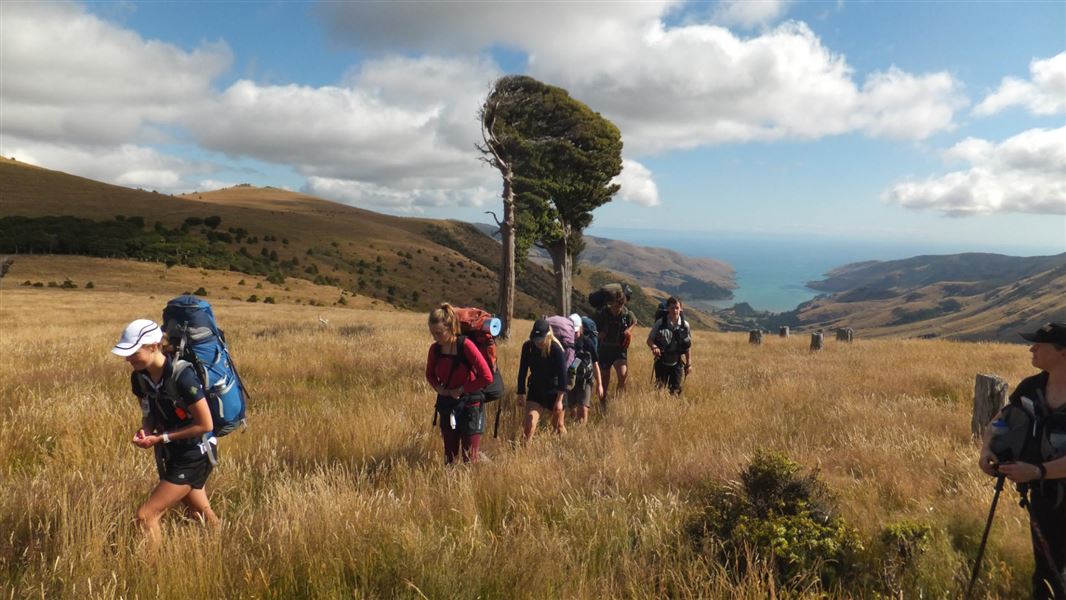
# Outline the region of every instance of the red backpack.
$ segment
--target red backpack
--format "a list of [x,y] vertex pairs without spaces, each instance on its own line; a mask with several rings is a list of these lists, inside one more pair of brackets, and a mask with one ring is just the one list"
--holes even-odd
[[500,332],[500,321],[490,313],[478,308],[454,308],[460,324],[460,334],[472,340],[494,373],[497,369],[497,350],[494,336]]

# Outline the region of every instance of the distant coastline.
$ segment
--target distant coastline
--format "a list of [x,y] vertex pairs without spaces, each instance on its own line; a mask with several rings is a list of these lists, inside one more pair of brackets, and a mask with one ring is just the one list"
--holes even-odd
[[1017,256],[1051,255],[1066,251],[1066,239],[1058,249],[1052,244],[1042,246],[990,245],[980,248],[958,243],[938,243],[925,241],[857,240],[823,237],[805,238],[757,234],[681,232],[658,230],[614,228],[591,228],[590,234],[642,245],[667,248],[691,257],[712,258],[727,262],[736,269],[737,288],[733,290],[734,297],[728,301],[698,302],[705,308],[727,308],[743,301],[759,311],[786,312],[822,293],[806,286],[808,282],[821,280],[831,270],[851,263],[869,260],[895,260],[926,254],[949,254],[980,251]]

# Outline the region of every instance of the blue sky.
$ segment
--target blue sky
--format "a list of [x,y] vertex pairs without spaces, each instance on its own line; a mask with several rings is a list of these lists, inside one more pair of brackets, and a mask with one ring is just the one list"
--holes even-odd
[[483,220],[499,203],[499,175],[476,160],[477,110],[495,77],[522,72],[562,87],[619,125],[625,145],[621,194],[597,212],[593,230],[649,229],[944,242],[976,251],[1031,247],[1033,253],[1066,252],[1066,2],[746,2],[572,3],[6,2],[0,5],[0,154],[116,184],[178,193],[245,183],[291,188],[384,213]]

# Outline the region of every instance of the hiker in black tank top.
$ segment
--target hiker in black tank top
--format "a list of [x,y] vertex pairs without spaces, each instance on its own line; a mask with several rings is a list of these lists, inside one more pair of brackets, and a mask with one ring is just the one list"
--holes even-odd
[[213,424],[203,388],[191,367],[186,367],[175,376],[175,365],[161,350],[163,334],[158,324],[146,319],[139,319],[129,324],[111,352],[125,358],[132,368],[131,387],[141,404],[142,425],[131,441],[138,448],[154,450],[160,480],[148,499],[137,511],[137,520],[154,547],[159,543],[161,517],[170,508],[181,502],[193,516],[214,527],[220,522],[212,509],[204,486],[212,468],[211,457],[215,451],[212,432]]
[[554,337],[546,319],[538,319],[534,324],[529,340],[523,344],[519,369],[516,401],[520,406],[524,405],[526,416],[523,424],[524,444],[533,438],[539,420],[544,412],[550,412],[553,429],[557,433],[565,433],[564,414],[564,407],[568,377],[565,352],[562,346]]

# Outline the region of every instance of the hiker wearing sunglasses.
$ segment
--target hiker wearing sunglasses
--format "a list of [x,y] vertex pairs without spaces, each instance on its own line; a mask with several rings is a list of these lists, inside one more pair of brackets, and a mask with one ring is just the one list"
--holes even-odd
[[536,430],[538,422],[544,413],[549,413],[554,431],[558,433],[565,433],[564,410],[568,377],[565,350],[555,338],[547,319],[541,318],[534,323],[528,340],[522,345],[517,388],[517,403],[524,408],[526,413],[523,425],[523,443],[528,443],[532,438]]
[[131,389],[140,402],[142,417],[141,426],[130,442],[140,449],[153,449],[159,480],[148,499],[137,510],[136,519],[154,549],[160,543],[160,522],[163,514],[170,508],[182,502],[190,515],[215,528],[220,522],[212,509],[204,487],[212,469],[211,456],[217,457],[212,418],[202,386],[190,363],[173,360],[162,351],[163,333],[159,325],[149,319],[138,319],[128,325],[111,352],[124,358],[131,367]]
[[425,377],[437,394],[434,421],[439,417],[446,464],[452,464],[461,451],[462,462],[474,462],[478,461],[481,436],[484,431],[485,419],[482,405],[484,398],[483,389],[493,382],[493,375],[482,354],[472,340],[460,334],[460,322],[455,310],[448,302],[429,312],[428,327],[434,342],[429,349]]
[[[1033,366],[1041,370],[1039,374],[1024,379],[1010,395],[1009,402],[986,428],[979,463],[983,472],[992,476],[1001,475],[1017,484],[1029,511],[1035,567],[1032,579],[1032,598],[1066,600],[1066,461],[1066,322],[1052,322],[1031,333],[1025,333],[1021,336],[1032,343],[1029,349]],[[1018,448],[1017,456],[997,457],[997,448]]]

